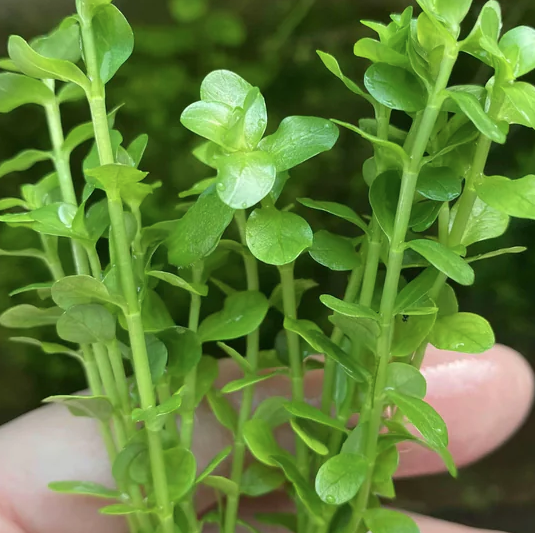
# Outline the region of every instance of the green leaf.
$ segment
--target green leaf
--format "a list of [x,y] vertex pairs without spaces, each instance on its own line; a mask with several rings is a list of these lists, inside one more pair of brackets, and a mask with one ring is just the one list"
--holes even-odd
[[42,283],[36,283],[25,286],[10,292],[9,295],[11,297],[20,294],[37,290],[37,291],[41,291],[41,290],[49,292],[54,282],[44,282]]
[[86,93],[90,90],[90,83],[88,79],[76,65],[65,60],[48,58],[34,51],[24,39],[18,36],[10,36],[8,43],[8,50],[11,58],[24,74],[33,78],[44,79],[54,79],[65,82],[72,82],[83,88]]
[[376,508],[374,509],[368,509],[364,514],[364,520],[367,527],[370,531],[370,533],[390,533],[395,531],[397,533],[421,533],[417,525],[412,518],[399,512],[383,508]]
[[92,482],[76,481],[58,481],[56,482],[52,482],[48,484],[48,488],[53,491],[58,493],[79,495],[95,497],[107,499],[120,499],[120,494],[117,490],[111,489],[100,484]]
[[504,144],[506,140],[506,135],[500,127],[498,123],[494,122],[485,112],[477,98],[472,94],[465,92],[449,89],[448,94],[468,117],[481,133],[493,141],[500,144]]
[[337,141],[339,133],[338,128],[330,121],[322,118],[299,116],[292,116],[284,119],[275,133],[264,138],[258,145],[259,149],[268,153],[272,156],[278,172],[288,170],[321,153],[330,150]]
[[34,305],[22,304],[6,310],[0,317],[0,325],[9,328],[30,328],[42,326],[55,325],[63,312],[57,307],[53,307],[44,309],[35,307]]
[[448,167],[433,167],[426,165],[421,169],[418,179],[417,188],[417,192],[428,199],[441,202],[447,202],[456,198],[461,194],[462,186],[462,181],[460,176],[458,176],[454,170]]
[[197,377],[195,385],[195,405],[197,406],[209,391],[218,377],[219,369],[218,361],[210,356],[203,356],[197,366]]
[[180,118],[181,122],[186,128],[200,136],[205,138],[221,146],[225,147],[225,139],[232,117],[232,108],[225,104],[213,101],[208,102],[204,101],[200,101],[192,104],[185,109]]
[[262,138],[265,132],[267,124],[267,113],[265,101],[259,89],[256,87],[250,90],[244,103],[244,110],[243,117],[235,127],[239,128],[241,139],[237,146],[242,146],[249,150],[255,150],[258,144]]
[[279,396],[272,396],[263,400],[253,413],[253,419],[260,419],[268,424],[269,427],[273,429],[289,421],[290,416],[284,405],[287,401],[287,399]]
[[203,284],[193,283],[189,283],[182,278],[171,273],[162,271],[148,271],[147,275],[161,280],[169,284],[183,289],[188,291],[188,292],[202,296],[206,296],[208,293],[208,287]]
[[77,85],[73,83],[67,83],[62,86],[57,93],[57,97],[58,103],[63,104],[63,103],[79,101],[85,99],[85,93],[83,89]]
[[229,355],[245,374],[249,374],[254,373],[254,370],[250,363],[241,354],[231,347],[221,342],[216,343],[220,349],[221,348],[227,355]]
[[404,287],[397,295],[394,310],[394,314],[403,314],[404,311],[413,307],[420,300],[432,289],[437,278],[437,271],[433,268],[429,267]]
[[310,428],[303,427],[303,424],[299,423],[296,419],[292,418],[290,421],[290,425],[295,434],[300,438],[303,443],[315,453],[319,455],[325,456],[329,454],[329,449],[327,445],[323,442],[322,442],[318,436],[314,435]]
[[230,402],[223,396],[222,392],[214,389],[212,389],[207,393],[206,398],[214,415],[219,423],[234,434],[236,432],[238,425],[238,414]]
[[75,17],[68,17],[57,28],[47,35],[38,37],[34,39],[30,42],[31,47],[41,55],[49,58],[66,60],[72,63],[77,63],[81,57],[80,34],[80,28]]
[[322,333],[316,329],[310,327],[307,321],[295,320],[287,316],[284,321],[284,328],[289,331],[296,333],[304,339],[318,353],[322,353],[339,363],[354,380],[358,382],[365,382],[368,378],[368,372],[362,367],[354,359]]
[[416,233],[425,231],[431,227],[437,219],[441,209],[443,207],[443,203],[430,200],[425,200],[415,204],[412,209],[409,223],[409,227]]
[[305,402],[298,401],[294,400],[295,401],[286,401],[283,405],[286,410],[294,417],[312,421],[322,425],[336,429],[343,432],[347,431],[345,424],[337,419],[331,417],[324,413],[319,409]]
[[244,291],[235,293],[227,298],[225,301],[223,310],[209,316],[200,324],[198,332],[201,342],[206,342],[216,340],[228,340],[245,336],[254,331],[260,326],[269,308],[269,304],[267,299],[262,293],[254,291]]
[[361,262],[360,256],[355,249],[351,239],[331,233],[326,230],[320,230],[314,234],[313,243],[309,251],[310,256],[318,263],[334,271],[345,271],[352,270],[358,266]]
[[141,181],[146,177],[148,173],[140,171],[130,166],[119,164],[109,164],[85,171],[86,176],[95,180],[97,186],[111,193],[117,194],[122,188],[129,188]]
[[313,245],[313,234],[311,228],[305,220],[296,214],[285,211],[280,211],[272,207],[254,209],[247,222],[246,231],[247,244],[251,252],[256,258],[265,263],[275,265],[284,265],[292,262],[307,248]]
[[274,491],[281,487],[285,481],[284,475],[278,470],[257,462],[253,462],[250,466],[246,468],[243,474],[240,486],[240,492],[246,496],[255,497],[262,496]]
[[374,63],[379,64],[391,65],[398,67],[404,67],[408,66],[408,62],[407,58],[404,54],[400,53],[381,42],[370,38],[362,38],[354,46],[354,55],[360,57],[368,59]]
[[266,374],[245,376],[246,377],[229,382],[220,390],[225,394],[236,392],[253,385],[267,380],[279,375],[286,373],[286,370],[276,370]]
[[511,180],[505,177],[499,176],[486,177],[476,184],[477,193],[481,200],[493,208],[512,217],[531,219],[535,219],[535,175],[529,175],[519,179]]
[[46,255],[41,250],[33,249],[9,250],[4,250],[0,249],[0,256],[23,257],[34,258],[39,259],[47,263],[48,261]]
[[381,228],[390,240],[393,234],[401,184],[398,172],[391,170],[377,176],[370,187],[369,196],[369,200],[376,218]]
[[210,254],[216,247],[224,231],[233,219],[234,211],[220,200],[214,186],[208,188],[182,218],[176,224],[166,243],[169,251],[169,262],[178,267],[187,267]]
[[208,102],[217,102],[222,103],[232,108],[239,107],[243,107],[247,96],[253,87],[246,81],[238,75],[228,70],[216,70],[207,75],[204,79],[201,85],[200,94],[202,100]]
[[255,519],[259,522],[263,524],[274,526],[285,529],[293,533],[297,533],[298,529],[297,522],[297,516],[293,513],[255,513]]
[[127,60],[131,56],[134,46],[134,36],[129,24],[123,14],[112,4],[101,6],[95,13],[92,23],[95,42],[96,52],[99,69],[100,77],[103,83],[107,83]]
[[450,278],[462,285],[469,285],[473,284],[475,275],[473,269],[459,256],[454,252],[438,242],[425,239],[418,239],[407,242],[407,246],[421,255],[434,266]]
[[518,78],[532,71],[535,67],[535,29],[527,26],[518,26],[504,34],[499,43],[499,47],[513,68],[514,75]]
[[521,82],[514,82],[516,83],[506,85],[502,88],[505,94],[505,100],[500,111],[500,118],[511,124],[519,124],[531,128],[535,128],[535,87],[529,83]]
[[89,140],[94,138],[94,128],[92,123],[88,122],[79,125],[72,129],[68,134],[62,146],[62,150],[66,155],[71,154],[73,150],[85,142]]
[[36,104],[44,106],[54,101],[54,93],[45,85],[39,81],[16,73],[0,73],[0,113],[7,113],[23,105],[30,104]]
[[370,319],[379,322],[379,317],[377,313],[370,308],[357,303],[347,302],[334,297],[330,295],[321,295],[320,300],[325,306],[338,313],[349,317]]
[[246,422],[243,429],[244,438],[247,446],[251,452],[260,462],[273,467],[279,466],[279,462],[274,459],[274,456],[285,456],[290,454],[282,449],[276,441],[271,429],[268,423],[262,419],[256,418]]
[[196,461],[194,455],[188,450],[181,447],[177,447],[164,450],[164,457],[167,475],[167,479],[170,501],[175,502],[180,501],[191,489],[195,483],[196,473]]
[[332,505],[341,505],[353,499],[364,482],[369,466],[365,457],[361,455],[350,453],[342,453],[331,458],[321,466],[316,477],[315,484],[315,490],[323,502]]
[[446,283],[440,292],[436,302],[439,309],[438,313],[438,317],[447,316],[458,312],[459,308],[458,302],[455,293],[454,289],[450,285]]
[[376,63],[367,69],[364,79],[365,86],[369,92],[378,102],[391,109],[400,110],[409,113],[420,111],[425,107],[427,98],[425,90],[418,78],[405,69],[384,63]]
[[52,287],[52,297],[55,303],[60,307],[65,310],[76,305],[87,304],[95,302],[102,302],[120,305],[110,294],[108,290],[104,284],[91,276],[83,275],[74,275],[65,277],[56,282]]
[[28,337],[10,337],[10,341],[28,345],[36,346],[40,348],[44,353],[49,354],[63,354],[68,355],[75,358],[80,361],[84,361],[83,360],[82,356],[77,352],[71,348],[64,346],[60,344],[48,342],[44,342],[40,340]]
[[312,521],[318,524],[323,524],[324,520],[322,510],[323,505],[316,493],[310,487],[308,481],[304,479],[295,465],[292,458],[290,458],[286,455],[278,455],[273,457],[273,461],[280,466],[283,470],[287,479],[291,482],[299,498],[310,513],[310,517]]
[[[296,306],[299,307],[302,297],[305,292],[318,286],[317,282],[311,279],[294,279],[294,286]],[[282,284],[277,284],[270,296],[269,301],[270,305],[278,309],[282,313],[284,314],[282,292]]]
[[345,220],[354,224],[365,232],[367,232],[368,227],[362,218],[358,215],[348,206],[339,203],[327,201],[318,201],[307,198],[298,198],[297,201],[303,205],[312,209],[323,211]]
[[221,493],[230,496],[237,496],[239,492],[239,488],[237,484],[233,481],[224,477],[218,476],[208,476],[201,482],[205,485],[211,487],[215,489]]
[[493,347],[495,343],[495,339],[494,334],[490,325],[483,317],[470,313],[455,313],[438,319],[434,327],[431,335],[430,342],[436,347],[441,349],[467,353],[481,353],[486,351]]
[[470,263],[477,261],[484,260],[496,257],[507,254],[513,254],[522,253],[526,251],[527,247],[517,246],[515,247],[505,248],[486,253],[480,254],[473,257],[467,258],[466,261]]
[[80,344],[93,344],[97,342],[109,342],[115,339],[116,324],[114,316],[102,305],[94,304],[86,304],[71,307],[60,317],[57,323],[57,328],[58,336],[64,340]]
[[345,76],[342,71],[339,65],[337,60],[331,55],[327,53],[317,50],[317,53],[323,63],[329,71],[342,81],[347,88],[354,93],[367,99],[369,98],[359,86],[350,79]]
[[0,69],[16,73],[20,73],[21,71],[20,70],[11,59],[5,58],[0,58]]
[[28,207],[26,203],[22,200],[23,199],[6,197],[7,198],[4,198],[0,199],[0,211],[7,210],[11,209],[15,207],[21,207],[27,209]]
[[200,195],[203,192],[209,187],[216,182],[216,177],[212,178],[208,178],[201,180],[188,189],[179,193],[179,198],[183,198]]
[[405,316],[398,315],[395,320],[394,334],[391,351],[392,356],[397,357],[405,357],[413,354],[427,337],[431,331],[435,322],[437,309],[431,307],[431,311],[424,314],[412,316],[404,315]]
[[446,426],[439,414],[428,404],[422,400],[414,397],[405,395],[392,390],[388,390],[387,395],[391,401],[395,404],[422,435],[429,444],[435,448],[446,448],[448,444],[448,434]]
[[198,476],[196,480],[196,484],[200,482],[213,472],[214,472],[219,465],[232,453],[232,446],[228,446],[220,451],[208,464],[204,469]]
[[418,369],[411,365],[405,363],[393,362],[387,366],[386,390],[393,390],[401,394],[423,399],[426,394],[426,382],[424,377]]
[[143,508],[137,507],[127,504],[112,504],[99,509],[99,513],[104,515],[113,516],[121,516],[135,514],[141,512],[148,512]]
[[58,395],[48,397],[43,400],[43,403],[57,403],[63,405],[68,408],[71,413],[75,416],[95,418],[103,422],[109,422],[113,413],[113,407],[107,396],[92,396]]
[[[509,225],[509,216],[491,207],[485,203],[478,197],[475,202],[468,220],[466,226],[461,242],[462,245],[469,246],[475,243],[501,236],[505,233]],[[458,209],[458,203],[451,209],[450,220],[450,231],[454,222]]]
[[[30,149],[21,152],[11,159],[5,161],[0,164],[0,178],[13,172],[19,172],[24,171],[32,167],[37,163],[51,158],[51,153],[42,151]],[[0,88],[0,94],[1,92],[1,86]]]
[[217,165],[218,171],[216,189],[221,200],[227,205],[235,209],[245,209],[253,206],[269,194],[275,182],[277,171],[272,158],[268,153],[256,151],[258,152],[237,152],[226,157],[218,160]]

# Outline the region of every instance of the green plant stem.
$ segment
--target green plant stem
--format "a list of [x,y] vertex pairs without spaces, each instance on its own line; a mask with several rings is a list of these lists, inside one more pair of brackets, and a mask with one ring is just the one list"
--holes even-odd
[[458,55],[457,49],[445,49],[434,90],[430,93],[429,98],[410,149],[409,160],[403,172],[400,195],[396,214],[394,230],[389,251],[386,277],[380,306],[381,326],[381,333],[378,340],[376,369],[372,390],[372,401],[369,415],[365,418],[368,423],[365,452],[370,465],[366,479],[356,498],[353,516],[347,528],[347,533],[358,531],[364,512],[367,508],[372,482],[377,446],[384,406],[383,392],[385,387],[386,371],[389,362],[394,320],[394,309],[402,267],[406,236],[421,163],[443,102],[445,90]]
[[[175,414],[172,413],[166,416],[165,428],[168,434],[176,444],[180,443],[180,436],[178,428]],[[168,376],[164,376],[160,381],[157,386],[157,391],[158,399],[161,404],[170,399],[171,395],[170,384]]]
[[[304,370],[300,347],[299,335],[286,329],[287,344],[290,363],[292,400],[297,401],[305,401],[304,388]],[[297,319],[297,311],[294,280],[294,262],[279,267],[282,291],[284,315],[288,318]],[[309,477],[309,463],[308,450],[304,442],[296,436],[295,440],[297,465],[299,471],[306,481]],[[298,513],[298,529],[299,533],[304,533],[307,522],[307,516],[303,506],[299,506]]]
[[[233,460],[230,479],[240,488],[244,466],[246,449],[243,431],[245,424],[251,415],[254,396],[254,386],[249,386],[243,393],[236,431],[234,438]],[[257,261],[248,250],[244,254],[244,261],[247,283],[247,290],[254,291],[259,291],[259,278]],[[229,495],[226,508],[224,529],[224,533],[235,533],[239,502],[239,490],[236,494]],[[246,345],[246,356],[253,372],[257,372],[259,353],[259,328],[247,336]],[[239,209],[234,217],[238,228],[242,244],[246,246],[245,228],[246,222],[245,212]]]
[[41,241],[47,260],[47,265],[54,280],[58,280],[66,276],[60,259],[58,253],[57,238],[49,235],[40,234]]
[[[132,259],[126,233],[123,206],[117,191],[107,191],[111,227],[117,252],[117,264],[122,290],[127,306],[126,319],[130,340],[136,381],[142,409],[150,409],[157,404],[151,376],[139,301],[132,268]],[[85,3],[79,2],[83,49],[88,75],[92,83],[87,95],[90,107],[98,151],[101,165],[114,164],[115,162],[107,119],[104,84],[101,80],[91,19]],[[173,507],[169,495],[162,441],[159,432],[147,431],[147,438],[155,499],[162,528],[162,533],[174,533]]]
[[[54,101],[45,106],[45,110],[50,137],[52,142],[53,154],[53,159],[58,178],[62,196],[64,202],[78,207],[78,204],[74,188],[69,159],[69,156],[63,151],[64,135],[61,119],[59,104],[55,98]],[[71,247],[76,270],[78,274],[89,274],[89,268],[86,254],[82,245],[77,241],[71,239]],[[48,80],[46,84],[51,85],[51,89],[54,90],[54,81]]]

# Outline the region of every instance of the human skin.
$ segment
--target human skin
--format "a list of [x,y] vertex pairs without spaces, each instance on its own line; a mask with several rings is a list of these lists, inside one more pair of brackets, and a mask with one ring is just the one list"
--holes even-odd
[[[88,498],[55,494],[47,490],[47,483],[56,480],[76,480],[93,481],[112,486],[109,463],[99,437],[95,423],[91,419],[74,417],[60,406],[47,406],[32,412],[0,428],[0,533],[126,533],[126,528],[122,519],[105,517],[96,512],[103,502]],[[499,345],[484,354],[472,356],[430,349],[424,367],[428,385],[427,399],[444,418],[450,430],[450,448],[458,465],[463,466],[479,459],[506,441],[523,422],[531,407],[534,387],[532,371],[518,353],[506,347]],[[198,413],[195,440],[195,452],[201,469],[220,450],[231,442],[228,432],[219,426],[206,406],[201,406]],[[399,476],[422,475],[442,471],[442,463],[434,454],[413,445],[401,446]],[[485,533],[484,531],[446,523],[424,517],[416,517],[422,533]],[[265,512],[290,508],[282,495],[272,495],[260,501],[244,501],[242,507],[243,517],[252,516],[257,508]],[[270,380],[257,387],[257,402],[268,396],[289,394],[289,384],[281,378],[277,381]],[[307,374],[306,391],[308,400],[316,403],[320,395],[322,376],[320,370]],[[237,371],[231,362],[223,361],[220,367],[220,384],[233,379]],[[199,514],[207,510],[215,503],[209,489],[200,493],[197,503]],[[291,446],[292,436],[288,431],[280,434],[281,443]],[[266,528],[265,533],[283,533],[279,530]],[[239,395],[232,399],[239,403]],[[205,532],[216,533],[212,528]]]

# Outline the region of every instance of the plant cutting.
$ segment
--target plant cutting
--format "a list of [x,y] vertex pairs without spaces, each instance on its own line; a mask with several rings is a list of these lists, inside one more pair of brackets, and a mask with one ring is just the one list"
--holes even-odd
[[[492,0],[483,5],[473,28],[460,28],[471,7],[471,0],[418,0],[419,9],[391,15],[390,23],[363,21],[378,37],[360,39],[353,54],[368,65],[362,85],[346,77],[334,56],[318,50],[319,60],[357,97],[368,101],[371,115],[353,124],[342,119],[290,116],[268,130],[267,104],[260,90],[232,71],[210,71],[200,85],[200,99],[183,110],[181,124],[200,138],[192,154],[207,168],[207,177],[178,195],[192,201],[181,205],[176,218],[144,225],[142,204],[158,187],[171,187],[151,179],[142,162],[148,139],[144,134],[125,140],[114,124],[120,109],[106,100],[106,85],[131,55],[134,45],[133,31],[119,9],[107,0],[76,0],[76,12],[48,34],[29,41],[14,35],[8,41],[9,58],[0,60],[0,113],[35,103],[47,119],[50,149],[29,149],[0,164],[0,178],[23,172],[39,162],[48,162],[49,172],[39,182],[21,185],[20,197],[0,198],[0,222],[35,233],[40,248],[0,252],[42,261],[49,270],[50,280],[13,289],[14,305],[0,316],[0,324],[7,328],[54,327],[60,342],[46,342],[31,336],[16,336],[11,340],[77,358],[86,373],[89,394],[48,396],[44,402],[62,404],[76,416],[92,417],[98,424],[109,457],[115,487],[82,480],[56,480],[49,488],[59,493],[104,498],[101,514],[124,516],[132,533],[200,533],[206,523],[217,526],[221,532],[261,531],[263,526],[242,520],[240,499],[284,490],[295,504],[295,514],[259,514],[257,521],[299,533],[418,533],[414,519],[388,506],[395,497],[394,475],[399,463],[398,444],[411,441],[436,452],[454,477],[457,469],[448,449],[448,431],[440,415],[425,401],[426,381],[420,370],[428,344],[440,349],[477,354],[492,348],[496,339],[485,318],[459,309],[454,287],[473,285],[478,262],[525,250],[519,246],[473,255],[471,245],[503,235],[511,217],[535,219],[535,176],[514,179],[484,173],[492,143],[505,144],[511,125],[535,128],[535,88],[520,79],[535,68],[535,30],[521,26],[503,33],[500,5]],[[288,198],[284,188],[296,167],[334,148],[340,134],[364,137],[374,151],[361,170],[369,192],[369,212],[357,214],[352,205],[333,202],[326,187],[320,198]],[[201,470],[193,448],[197,411],[203,402],[233,439]],[[491,67],[486,85],[452,85],[452,72],[461,53]],[[335,295],[299,275],[300,266],[310,260],[346,279],[344,292]],[[180,291],[189,296],[188,323],[178,323],[164,304],[163,291]],[[281,378],[291,383],[291,397],[272,396],[257,404],[254,394],[258,383]],[[244,286],[233,288],[216,277],[231,253],[241,260]],[[65,132],[62,123],[70,102],[87,101],[91,120]],[[307,223],[309,210],[319,210],[345,222],[344,236]],[[321,405],[305,402],[304,374],[323,370]],[[314,321],[299,309],[303,293],[315,290],[326,314]],[[194,501],[201,487],[215,492],[217,504],[211,512],[198,517]],[[222,386],[218,384],[218,357],[231,358],[240,376]],[[260,335],[266,316],[281,323],[281,335],[269,345],[262,345]],[[276,440],[278,427],[289,424],[296,441],[290,452]],[[267,294],[262,272],[275,272],[279,283]],[[43,302],[38,306],[15,301],[26,293],[36,293]],[[79,169],[71,161],[74,150],[86,154]],[[216,313],[204,310],[221,296],[225,299]],[[228,399],[240,395],[238,410]]]

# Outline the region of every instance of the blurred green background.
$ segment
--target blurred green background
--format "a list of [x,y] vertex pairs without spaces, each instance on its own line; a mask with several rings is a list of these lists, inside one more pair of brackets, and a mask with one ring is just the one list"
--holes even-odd
[[[334,117],[353,122],[370,115],[372,110],[325,70],[314,51],[318,48],[336,55],[347,75],[359,80],[368,64],[352,55],[353,43],[372,32],[358,23],[362,18],[386,21],[390,12],[403,10],[407,0],[151,0],[116,0],[136,30],[136,49],[132,58],[109,86],[110,103],[125,103],[116,122],[127,142],[140,133],[148,133],[151,141],[142,167],[165,184],[145,205],[146,223],[176,216],[177,193],[210,173],[189,154],[197,139],[180,125],[179,117],[185,106],[197,99],[199,83],[205,74],[216,68],[232,69],[262,89],[267,101],[271,132],[285,115],[300,114]],[[463,471],[459,482],[442,475],[399,483],[400,502],[415,510],[462,521],[471,525],[520,532],[534,532],[535,514],[535,415],[513,440],[486,459]],[[535,248],[521,255],[507,256],[476,264],[477,286],[459,292],[462,308],[485,315],[494,326],[498,341],[520,350],[533,364],[535,360],[534,296]],[[38,406],[41,398],[51,394],[71,392],[83,387],[83,375],[75,362],[60,356],[43,356],[39,351],[8,342],[10,331],[0,330],[0,424]],[[285,192],[289,201],[297,195],[346,202],[349,197],[353,208],[366,214],[367,201],[360,174],[362,163],[370,154],[370,146],[346,131],[333,151],[297,169]],[[5,41],[11,32],[29,38],[45,32],[73,9],[73,0],[2,0],[0,7],[0,56],[5,55]],[[0,116],[0,162],[24,148],[48,148],[45,120],[36,108],[22,108],[11,114]],[[535,172],[535,132],[513,129],[508,146],[493,149],[488,172],[516,177]],[[10,306],[9,291],[32,282],[46,280],[47,273],[31,260],[2,257],[0,263],[0,310]],[[480,246],[481,250],[517,245],[530,246],[535,239],[535,224],[515,220],[506,236]],[[503,1],[505,29],[520,23],[535,26],[535,5],[532,0]],[[327,273],[320,266],[304,261],[300,276],[316,278],[331,293],[340,293],[345,277]],[[45,163],[22,175],[11,175],[0,181],[0,196],[15,196],[21,183],[39,178],[49,170]],[[489,73],[465,56],[454,73],[454,83],[485,83]],[[23,231],[0,227],[0,249],[34,246],[34,236]],[[65,117],[66,128],[88,119],[88,111],[83,104],[70,105]],[[281,318],[270,316],[261,341],[270,349]],[[334,231],[346,231],[330,218],[308,212],[307,216],[316,229],[324,224]],[[240,270],[231,263],[217,275],[227,283],[241,284]],[[185,322],[184,302],[175,294],[167,299],[179,324]],[[317,294],[311,292],[303,307],[310,316],[324,312],[316,305]],[[275,283],[275,273],[267,269],[262,284],[268,292]],[[483,2],[475,1],[467,26],[473,21]],[[31,295],[16,296],[16,303],[32,303]],[[76,167],[84,155],[84,147],[76,153]],[[217,297],[206,307],[216,309],[220,304]]]

